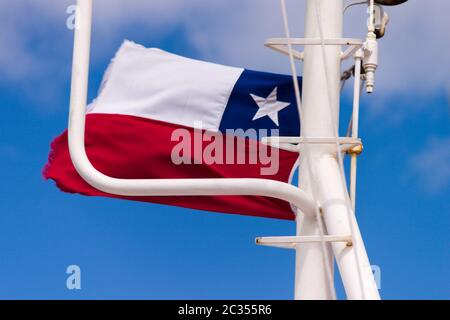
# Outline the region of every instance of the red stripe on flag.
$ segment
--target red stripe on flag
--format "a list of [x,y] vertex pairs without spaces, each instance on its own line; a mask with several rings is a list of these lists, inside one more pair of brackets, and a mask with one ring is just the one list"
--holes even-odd
[[[154,120],[132,116],[112,114],[89,114],[86,118],[86,127],[85,142],[88,158],[96,169],[105,174],[116,178],[131,179],[184,178],[264,178],[287,182],[298,155],[295,153],[279,150],[279,172],[275,175],[261,176],[260,171],[262,167],[267,167],[260,163],[252,164],[189,164],[175,165],[171,159],[171,151],[178,141],[171,141],[173,130],[183,128],[194,134],[193,129]],[[175,196],[158,197],[150,196],[127,197],[108,194],[100,191],[87,184],[77,173],[71,161],[68,149],[67,130],[52,142],[49,160],[43,172],[45,178],[54,180],[62,191],[90,196],[102,196],[163,204],[209,211],[292,220],[295,218],[288,202],[268,197],[248,196]],[[245,151],[249,153],[249,140],[246,140]],[[244,138],[234,137],[235,145]],[[196,155],[192,151],[191,159]],[[204,141],[203,147],[209,143]]]

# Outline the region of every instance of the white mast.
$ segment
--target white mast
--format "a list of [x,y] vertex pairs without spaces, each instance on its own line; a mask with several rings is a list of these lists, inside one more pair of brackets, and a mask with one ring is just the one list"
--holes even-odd
[[[316,137],[334,137],[333,124],[338,125],[340,80],[340,46],[329,46],[325,47],[329,84],[327,84],[327,76],[324,69],[321,45],[305,45],[304,56],[302,100],[302,118],[301,136],[309,138]],[[330,281],[327,277],[326,261],[334,261],[328,257],[323,257],[322,243],[297,243],[296,255],[295,299],[331,299],[335,296],[334,287],[330,287]],[[306,0],[305,20],[305,39],[320,38],[319,29],[315,5],[320,12],[323,34],[324,38],[333,38],[338,39],[342,37],[343,23],[343,0],[324,1],[320,0]],[[311,194],[318,193],[320,180],[317,176],[320,170],[314,170],[322,157],[333,157],[335,149],[330,149],[318,144],[309,144],[308,149],[300,152],[299,180],[301,189]],[[317,218],[309,215],[304,217],[303,221],[297,221],[297,236],[319,235],[319,230]],[[327,91],[329,90],[333,98],[332,110],[336,113],[331,116]],[[309,174],[310,167],[313,172],[313,182]],[[325,181],[330,184],[339,184],[338,181]],[[303,156],[305,152],[311,152],[309,157]],[[319,195],[322,200],[331,197]],[[309,159],[312,164],[306,164]],[[330,244],[326,243],[329,250]],[[332,271],[332,262],[330,267]]]
[[[380,299],[357,223],[353,212],[349,213],[349,199],[336,155],[336,145],[325,146],[309,144],[310,159],[313,163],[313,178],[328,234],[333,235],[341,235],[352,234],[352,246],[339,242],[331,243],[348,299]],[[339,122],[341,46],[329,45],[323,48],[319,45],[306,45],[305,49],[303,78],[302,137],[335,137]],[[326,281],[325,265],[316,263],[321,253],[320,243],[313,244],[299,244],[297,249],[296,270],[296,298],[307,299],[329,299],[331,294]],[[307,0],[305,30],[305,38],[342,39],[343,27],[343,0]],[[318,234],[317,221],[308,221],[300,230],[301,235]],[[300,167],[300,177],[301,181],[308,176],[308,166],[303,163]],[[301,189],[307,191],[311,188],[311,183],[305,182]],[[309,158],[302,157],[303,161]]]
[[[298,143],[300,153],[300,189],[308,192],[319,205],[315,215],[306,215],[301,210],[297,215],[297,237],[266,237],[257,239],[257,244],[296,249],[295,299],[336,299],[334,287],[332,253],[335,257],[348,299],[380,299],[369,261],[354,213],[354,208],[348,195],[342,158],[344,149],[352,155],[351,182],[352,195],[354,195],[356,164],[355,156],[361,151],[362,145],[357,136],[359,97],[360,65],[355,66],[354,106],[352,138],[339,138],[339,115],[341,80],[341,64],[343,60],[353,57],[358,65],[362,60],[366,71],[366,88],[369,93],[373,92],[374,76],[377,65],[377,46],[373,16],[374,0],[368,1],[370,9],[370,22],[367,40],[343,39],[343,0],[306,0],[305,31],[305,38],[290,38],[285,0],[281,0],[282,11],[285,28],[285,38],[267,39],[266,45],[279,52],[289,55],[301,120],[301,138],[281,137],[277,143],[283,148],[283,144]],[[304,60],[302,102],[295,82],[297,73],[293,59]],[[304,52],[295,51],[292,45],[304,45]],[[343,53],[341,50],[343,45],[350,46]],[[350,148],[343,145],[350,144]]]

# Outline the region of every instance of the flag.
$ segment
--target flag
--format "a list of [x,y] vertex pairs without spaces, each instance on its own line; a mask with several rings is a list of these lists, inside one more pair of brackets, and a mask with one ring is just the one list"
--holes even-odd
[[[129,41],[125,41],[107,69],[97,97],[87,108],[85,135],[85,144],[88,157],[95,168],[105,174],[116,178],[129,179],[186,178],[261,178],[289,182],[299,154],[263,145],[259,140],[265,136],[300,136],[299,118],[291,76],[254,71],[185,58],[159,49],[144,47]],[[269,197],[249,196],[145,196],[131,197],[108,194],[98,190],[86,183],[77,173],[71,161],[68,148],[67,129],[52,142],[48,161],[43,172],[45,178],[54,180],[62,191],[90,196],[103,196],[164,204],[217,212],[285,219],[294,219],[292,208],[287,202]]]

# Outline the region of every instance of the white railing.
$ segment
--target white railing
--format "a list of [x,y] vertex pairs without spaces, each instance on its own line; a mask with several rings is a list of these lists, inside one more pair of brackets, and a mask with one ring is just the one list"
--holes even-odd
[[239,179],[235,178],[205,179],[121,179],[110,177],[96,170],[87,157],[84,143],[85,139],[85,124],[89,69],[92,19],[92,0],[78,0],[77,17],[77,25],[75,32],[70,107],[68,136],[70,156],[77,171],[86,182],[97,189],[107,193],[126,196],[166,196],[231,195],[263,196],[281,199],[293,204],[304,214],[313,216],[317,205],[310,195],[290,184],[267,179],[245,178]]

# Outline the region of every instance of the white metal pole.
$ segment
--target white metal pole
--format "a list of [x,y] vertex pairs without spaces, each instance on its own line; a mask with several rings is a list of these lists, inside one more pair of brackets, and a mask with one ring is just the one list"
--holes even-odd
[[[360,48],[355,55],[354,89],[353,100],[352,126],[352,138],[358,138],[359,120],[360,91],[361,83],[361,71],[362,55],[362,51]],[[354,152],[351,153],[350,178],[350,196],[352,203],[352,208],[355,212],[356,206],[356,186],[357,164],[357,154]]]
[[[330,130],[331,126],[329,113],[327,95],[326,79],[321,56],[321,48],[317,45],[305,45],[302,97],[302,129],[301,136],[305,138],[320,137],[329,137],[333,136]],[[320,243],[297,244],[296,254],[295,299],[332,299],[334,287],[330,288],[324,261],[334,261],[330,259],[326,260],[323,256],[323,251]],[[323,1],[319,0],[307,0],[305,18],[305,38],[319,38],[314,1],[321,1],[322,12],[324,21],[323,25],[325,38],[342,38],[342,0]],[[320,145],[310,144],[307,149],[311,153],[309,157],[301,156],[299,178],[301,189],[313,195],[313,186],[317,182],[316,175],[316,159],[321,154],[324,147]],[[319,235],[319,227],[315,216],[305,216],[302,221],[297,221],[297,235],[304,236]],[[327,46],[327,58],[330,63],[329,71],[332,79],[340,79],[340,57],[340,46]],[[313,169],[313,177],[309,177],[308,159],[312,161],[309,167]],[[301,149],[301,154],[307,151],[304,145]],[[327,248],[331,247],[327,243]]]
[[[294,296],[296,300],[331,300],[335,297],[334,286],[330,286],[330,282],[327,277],[327,273],[325,261],[333,261],[329,243],[326,243],[327,251],[327,257],[323,257],[322,244],[318,242],[305,243],[297,244],[295,248],[296,252],[296,266]],[[297,236],[315,236],[319,235],[319,228],[315,216],[307,215],[297,215]],[[305,177],[301,175],[300,179],[302,179],[301,188],[305,187],[304,181]],[[333,270],[333,264],[332,262],[329,269]],[[306,164],[302,161],[302,165]]]
[[[302,244],[298,243],[291,247],[296,250],[296,261],[295,284],[294,295],[295,299],[332,299],[335,297],[332,268],[330,246],[326,243],[310,243],[306,244],[302,240]],[[300,115],[302,114],[301,101],[297,79],[297,74],[294,57],[294,50],[289,28],[288,15],[285,0],[280,1],[284,25],[285,36],[287,41],[287,52],[289,56],[295,93]],[[309,215],[305,216],[299,208],[296,219],[297,229],[297,236],[302,236],[302,239],[311,239],[319,236],[323,241],[323,228],[320,233],[320,226],[315,219],[319,213],[317,210],[315,216]],[[311,159],[305,151],[300,149],[301,153],[301,168],[308,168],[299,172],[299,188],[303,189],[313,196],[314,194],[312,180],[308,170],[311,167],[307,161]]]
[[[353,246],[348,246],[344,243],[333,243],[332,247],[348,299],[380,299],[357,223],[350,205],[347,191],[337,158],[335,145],[310,145],[309,149],[314,170],[313,181],[307,183],[318,187],[318,199],[322,207],[324,220],[328,234],[335,235],[353,234]],[[333,137],[339,124],[340,69],[341,61],[341,46],[327,46],[324,51],[320,46],[305,46],[305,59],[303,77],[303,106],[302,137]],[[321,34],[325,38],[341,38],[343,30],[343,0],[307,0],[305,38],[319,38]],[[316,273],[313,265],[316,259],[309,259],[307,254],[301,253],[302,247],[306,252],[313,250],[300,244],[297,257],[306,256],[301,265],[297,258],[297,279],[305,279],[309,277],[317,279],[319,286],[323,284],[323,269],[316,264]],[[319,289],[313,290],[298,282],[296,286],[296,296],[303,298],[313,296]],[[301,177],[307,175],[307,166],[301,165]],[[327,298],[325,289],[321,288],[323,298]],[[319,27],[318,12],[321,19],[321,29]],[[302,229],[302,235],[311,230]],[[314,282],[310,280],[309,286]],[[321,54],[325,53],[325,59]]]

